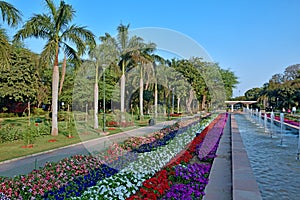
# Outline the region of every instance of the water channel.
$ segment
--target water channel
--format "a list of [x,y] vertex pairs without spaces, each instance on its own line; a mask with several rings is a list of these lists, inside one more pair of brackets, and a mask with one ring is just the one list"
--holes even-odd
[[[283,200],[296,200],[300,199],[300,161],[296,160],[298,140],[298,134],[289,130],[284,129],[281,133],[281,127],[273,125],[269,122],[265,123],[268,127],[264,128],[264,123],[260,120],[254,120],[246,114],[234,114],[234,117],[238,125],[241,136],[249,158],[251,165],[262,195],[263,199],[270,200],[278,199]],[[280,145],[282,139],[283,145]]]

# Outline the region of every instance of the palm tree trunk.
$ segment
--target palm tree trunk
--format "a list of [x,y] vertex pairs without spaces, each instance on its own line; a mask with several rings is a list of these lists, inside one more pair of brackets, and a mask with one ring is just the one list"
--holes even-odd
[[59,75],[59,69],[57,64],[55,64],[53,68],[52,81],[52,130],[51,135],[53,136],[57,136],[58,134],[58,123],[57,119],[58,109],[58,93]]
[[95,78],[94,93],[94,129],[98,129],[98,66],[96,63],[96,71]]
[[124,122],[125,120],[124,111],[125,113],[125,80],[126,82],[125,77],[125,62],[123,59],[122,64],[122,71],[120,91],[121,94],[120,95],[121,100],[120,104],[121,108],[120,107],[121,111],[121,122]]
[[177,113],[181,112],[180,111],[180,97],[178,97],[177,100]]
[[140,95],[139,93],[140,99],[140,119],[143,119],[143,77],[142,70],[142,66],[140,66]]
[[193,98],[193,92],[191,89],[190,92],[189,97],[186,103],[187,108],[188,112],[188,113],[192,114],[192,110],[191,105]]
[[62,66],[62,71],[60,83],[59,87],[59,91],[58,95],[60,96],[61,94],[64,81],[66,72],[66,55],[64,55],[64,58]]
[[155,82],[155,86],[154,97],[154,106],[155,112],[154,110],[155,114],[155,118],[157,118],[158,112],[158,93],[157,82]]
[[205,110],[205,109],[206,95],[204,94],[202,98],[201,110]]

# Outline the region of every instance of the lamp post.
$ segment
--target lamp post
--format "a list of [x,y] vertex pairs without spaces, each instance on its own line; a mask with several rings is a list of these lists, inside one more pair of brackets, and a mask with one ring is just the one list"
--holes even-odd
[[105,110],[105,83],[106,85],[105,78],[105,65],[103,65],[103,132],[105,132],[105,125],[106,121]]

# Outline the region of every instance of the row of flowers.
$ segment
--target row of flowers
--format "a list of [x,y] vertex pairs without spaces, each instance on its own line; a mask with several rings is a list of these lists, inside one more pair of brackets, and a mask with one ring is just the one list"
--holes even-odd
[[[55,199],[60,198],[64,199],[64,198],[75,195],[76,196],[80,195],[86,188],[91,186],[101,179],[105,178],[117,173],[118,169],[122,169],[131,162],[137,159],[138,155],[134,152],[127,152],[128,148],[124,150],[119,144],[114,144],[108,149],[106,158],[83,155],[77,155],[70,158],[66,158],[57,163],[47,163],[43,169],[33,171],[27,175],[17,176],[13,178],[6,178],[0,177],[0,195],[1,199],[7,198],[18,199],[29,199],[33,197],[39,199],[55,197]],[[169,130],[177,130],[188,123],[192,123],[191,122],[185,122],[168,127],[149,136],[151,138],[160,135],[161,139],[168,135]],[[138,146],[149,143],[154,139],[148,139],[145,136]],[[104,164],[109,162],[108,166]]]
[[[199,146],[208,132],[212,134],[219,132],[218,139],[223,131],[217,127],[224,127],[224,123],[219,123],[226,120],[226,116],[220,116],[220,117],[203,130],[202,126],[196,125],[182,134],[178,135],[172,140],[165,145],[153,148],[156,150],[154,151],[140,153],[138,159],[127,166],[118,173],[108,178],[99,181],[96,186],[90,188],[81,196],[73,199],[156,199],[162,196],[166,191],[171,190],[166,194],[165,198],[169,198],[169,196],[175,194],[174,191],[178,191],[176,187],[182,187],[185,183],[185,189],[189,188],[188,192],[185,195],[195,196],[197,198],[203,196],[204,192],[204,188],[207,183],[209,171],[211,164],[199,164],[197,163],[185,166],[194,156],[197,148],[202,149]],[[217,141],[208,154],[209,157],[211,152],[215,153],[216,147],[218,142]],[[193,172],[189,175],[182,175],[186,172]],[[195,139],[195,133],[201,132]],[[214,127],[218,122],[219,126]],[[170,188],[171,184],[174,187]],[[194,173],[193,178],[191,175]],[[178,199],[175,195],[175,199]]]
[[[284,118],[284,122],[290,124],[294,126],[298,126],[297,127],[299,126],[299,122],[292,120],[293,119]],[[280,116],[274,116],[274,119],[280,121]],[[272,116],[270,114],[266,114],[268,115],[266,116],[270,118]]]
[[[224,115],[216,120],[203,130],[201,134],[197,134],[197,136],[191,143],[186,150],[184,150],[177,156],[170,161],[157,175],[143,183],[143,187],[139,191],[138,193],[128,198],[129,200],[148,199],[201,199],[204,194],[204,190],[205,186],[208,182],[208,178],[211,166],[213,160],[210,158],[215,156],[218,143],[214,144],[212,149],[207,156],[203,158],[198,156],[198,158],[201,163],[188,164],[194,156],[197,150],[201,149],[201,144],[203,144],[203,139],[209,135],[214,134],[218,131],[218,140],[219,140],[223,131],[227,117],[228,116]],[[159,184],[155,181],[159,179]],[[217,127],[222,127],[222,129],[218,129]]]
[[[123,168],[120,172],[106,179],[99,181],[96,186],[90,188],[81,196],[76,199],[125,199],[133,195],[145,180],[152,176],[157,172],[164,166],[189,143],[195,136],[195,131],[201,131],[202,126],[199,124],[193,126],[185,132],[181,134],[174,138],[165,145],[156,147],[156,151],[152,151],[138,154],[138,158],[136,161],[129,163],[127,167]],[[122,184],[124,178],[124,174],[128,175],[129,174],[131,175],[131,179],[126,179],[125,184],[126,185]]]

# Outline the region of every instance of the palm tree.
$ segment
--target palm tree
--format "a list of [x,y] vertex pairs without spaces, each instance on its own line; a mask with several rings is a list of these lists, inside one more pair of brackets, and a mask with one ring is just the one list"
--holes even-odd
[[[14,27],[18,25],[21,20],[21,14],[19,10],[18,10],[12,5],[4,1],[0,1],[0,8],[3,22],[5,22],[10,26]],[[4,29],[0,28],[0,57],[4,62],[4,64],[8,64],[10,47],[9,39]]]
[[[98,96],[99,90],[98,85],[99,81],[98,77],[99,69],[100,66],[102,69],[102,74],[104,78],[105,76],[105,69],[112,63],[117,60],[117,55],[116,49],[111,49],[110,46],[110,40],[105,40],[108,38],[103,37],[99,37],[102,42],[102,43],[93,49],[89,54],[91,60],[95,68],[95,74],[94,95],[94,129],[98,129]],[[105,124],[103,124],[103,132],[104,130]],[[104,118],[103,123],[105,123],[105,119]],[[104,108],[102,112],[105,112]],[[103,105],[103,107],[105,103],[104,101]],[[104,87],[105,83],[103,83]],[[104,94],[105,96],[105,91]]]
[[[61,48],[68,58],[79,61],[80,60],[79,55],[81,55],[85,52],[87,44],[92,49],[95,45],[95,41],[93,33],[88,30],[84,27],[81,27],[74,24],[70,25],[75,13],[75,11],[71,5],[67,4],[62,0],[57,8],[52,0],[46,0],[46,7],[50,13],[46,14],[36,14],[27,21],[22,28],[18,31],[14,37],[14,40],[24,39],[31,37],[39,38],[47,40],[47,42],[41,54],[41,60],[46,61],[50,61],[53,63],[52,76],[52,131],[51,135],[55,136],[58,135],[58,125],[57,121],[58,99],[59,72],[58,63],[58,58]],[[76,47],[77,51],[72,47],[72,45]]]
[[122,75],[121,74],[120,95],[121,100],[120,105],[120,107],[122,115],[122,119],[120,120],[124,121],[125,103],[125,82],[126,84],[125,76],[125,72],[129,70],[135,66],[131,65],[130,60],[132,58],[132,54],[136,52],[137,50],[141,49],[143,40],[142,38],[135,36],[129,37],[128,28],[129,30],[129,25],[126,25],[120,24],[117,29],[118,33],[116,38],[113,38],[110,34],[106,33],[105,36],[99,38],[101,39],[105,39],[110,41],[109,43],[111,47],[110,47],[112,51],[117,50],[119,59],[120,59],[119,65],[121,69]]
[[145,67],[146,69],[147,64],[151,64],[153,61],[153,57],[149,54],[154,51],[156,46],[154,43],[144,44],[143,41],[140,41],[140,43],[143,47],[133,52],[132,57],[132,58],[139,67],[140,69],[140,82],[139,86],[140,92],[139,96],[140,106],[140,119],[143,119],[143,96],[144,90],[143,73]]

